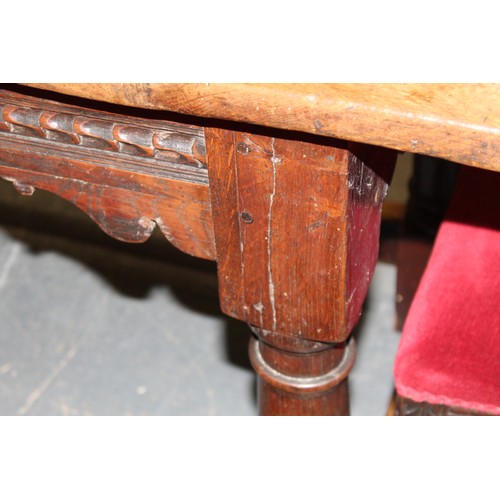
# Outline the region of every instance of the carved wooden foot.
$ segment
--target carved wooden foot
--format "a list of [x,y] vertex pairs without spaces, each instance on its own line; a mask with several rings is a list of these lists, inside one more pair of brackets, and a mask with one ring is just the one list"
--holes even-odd
[[493,414],[471,410],[471,409],[449,406],[442,404],[432,404],[424,402],[418,402],[410,399],[397,396],[396,401],[395,416],[493,416]]
[[251,339],[249,351],[252,364],[259,378],[258,387],[259,411],[261,415],[281,415],[342,416],[349,415],[349,398],[347,377],[354,363],[355,355],[355,343],[352,337],[346,342],[335,344],[324,343],[284,336],[257,328],[252,328],[256,336]]

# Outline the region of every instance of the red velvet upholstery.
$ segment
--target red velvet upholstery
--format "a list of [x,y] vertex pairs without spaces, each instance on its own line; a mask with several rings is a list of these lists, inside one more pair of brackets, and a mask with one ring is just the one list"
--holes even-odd
[[446,217],[438,233],[432,253],[404,325],[394,369],[396,390],[399,395],[420,402],[457,406],[482,412],[500,414],[500,173],[464,167],[459,179]]

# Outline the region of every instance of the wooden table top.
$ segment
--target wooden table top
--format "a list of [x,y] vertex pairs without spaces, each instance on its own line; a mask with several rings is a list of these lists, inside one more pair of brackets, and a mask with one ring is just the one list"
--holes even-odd
[[309,133],[382,146],[398,150],[439,157],[467,165],[500,171],[500,84],[220,84],[185,84],[163,83],[140,84],[124,83],[100,84],[35,84],[26,85],[71,95],[142,108],[165,110],[203,117],[229,120]]

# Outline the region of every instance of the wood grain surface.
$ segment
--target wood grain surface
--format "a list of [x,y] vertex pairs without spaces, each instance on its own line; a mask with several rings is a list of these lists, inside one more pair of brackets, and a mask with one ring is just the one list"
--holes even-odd
[[381,208],[396,159],[395,151],[331,140],[326,144],[292,140],[225,129],[205,128],[206,143],[219,278],[220,301],[223,312],[265,330],[326,342],[341,342],[347,338],[359,317],[377,259]]
[[231,120],[311,133],[386,147],[398,150],[439,157],[471,166],[500,171],[500,84],[221,84],[177,84],[169,83],[139,84],[126,83],[100,84],[47,84],[35,83],[30,86],[77,96],[144,108],[162,109],[198,116]]

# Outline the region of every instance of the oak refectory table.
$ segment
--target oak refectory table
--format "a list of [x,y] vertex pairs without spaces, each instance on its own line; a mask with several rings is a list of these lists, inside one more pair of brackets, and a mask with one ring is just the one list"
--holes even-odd
[[259,378],[259,408],[262,415],[345,415],[349,413],[347,377],[355,358],[355,344],[350,334],[359,318],[378,256],[381,209],[399,150],[423,154],[481,168],[500,171],[500,84],[121,84],[31,84],[5,85],[0,88],[0,176],[12,182],[22,194],[31,194],[36,187],[58,194],[84,210],[107,234],[127,242],[144,242],[157,224],[167,239],[181,251],[217,262],[221,309],[225,313],[249,324],[253,332],[249,355]]

